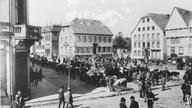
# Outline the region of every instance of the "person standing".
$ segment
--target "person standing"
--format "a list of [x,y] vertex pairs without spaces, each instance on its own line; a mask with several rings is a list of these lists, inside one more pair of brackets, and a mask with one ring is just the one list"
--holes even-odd
[[187,101],[186,96],[186,82],[184,82],[181,87],[181,88],[183,95],[183,102],[186,102]]
[[135,97],[133,96],[130,97],[131,103],[129,108],[139,108],[139,105],[137,101],[135,101]]
[[189,82],[187,82],[186,85],[186,95],[187,101],[187,105],[190,105],[191,103],[191,97],[190,99],[191,95],[191,85],[190,87]]
[[13,101],[12,102],[10,106],[10,108],[22,108],[20,106],[19,99],[18,95],[15,95],[15,100]]
[[164,91],[165,90],[166,78],[164,74],[161,80],[162,82],[162,91]]
[[63,101],[63,108],[64,108],[65,104],[64,89],[64,86],[60,86],[62,87],[58,90],[59,98],[59,108],[60,108],[60,107]]
[[155,100],[155,96],[151,89],[150,88],[146,95],[145,102],[147,101],[147,104],[148,108],[153,108],[154,100]]
[[123,96],[121,99],[120,106],[120,108],[127,108],[126,103],[125,105],[126,100]]
[[25,106],[25,101],[20,90],[19,89],[17,93],[19,104],[20,102],[20,108],[24,108]]
[[140,94],[140,98],[143,98],[144,94],[144,84],[143,80],[140,79],[138,83],[139,90]]
[[68,91],[66,92],[66,96],[65,100],[66,104],[66,108],[68,108],[70,104],[70,107],[73,108],[73,99],[71,91],[71,88],[68,88]]

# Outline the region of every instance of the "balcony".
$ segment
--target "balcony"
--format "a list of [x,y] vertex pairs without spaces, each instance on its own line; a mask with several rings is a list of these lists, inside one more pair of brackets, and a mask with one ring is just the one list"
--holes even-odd
[[27,25],[26,24],[22,24],[20,25],[14,25],[14,38],[21,39],[36,40],[42,39],[40,27]]

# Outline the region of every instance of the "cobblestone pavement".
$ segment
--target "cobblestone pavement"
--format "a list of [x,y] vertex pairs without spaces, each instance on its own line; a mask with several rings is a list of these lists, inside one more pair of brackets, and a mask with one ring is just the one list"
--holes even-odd
[[[167,83],[167,90],[163,91],[161,91],[161,86],[162,85],[153,87],[153,91],[155,94],[159,94],[156,96],[160,99],[154,103],[154,108],[192,108],[191,106],[184,105],[186,104],[182,102],[182,98],[181,85],[183,81],[182,80],[176,81],[178,80],[174,79]],[[120,99],[121,97],[125,97],[127,99],[126,103],[128,107],[130,105],[130,101],[129,99],[131,95],[135,96],[137,101],[139,102],[140,108],[147,108],[147,103],[144,103],[144,99],[143,98],[139,98],[139,93],[137,92],[131,92],[130,93],[123,95],[109,97],[105,97],[94,99],[94,98],[81,101],[78,101],[74,103],[75,107],[82,108],[117,108],[119,107]],[[63,76],[58,76],[55,71],[51,69],[47,69],[43,68],[43,73],[46,79],[55,85],[60,86],[60,82],[62,85],[63,80],[67,77],[65,75]],[[83,82],[79,82],[78,79],[75,80],[71,82],[74,83],[74,86],[77,86],[77,91],[76,91],[78,94],[78,90],[89,89],[89,90],[79,92],[80,93],[85,93],[95,89],[95,87],[89,88],[91,85],[84,84],[85,83]],[[181,80],[185,71],[183,70],[176,70],[176,66],[175,65],[167,64],[168,69],[180,72],[180,78]],[[47,106],[40,106],[38,107],[45,108],[56,108],[59,106],[56,104],[51,104]],[[130,88],[134,88],[135,91],[137,91],[138,88],[136,84],[131,83],[129,84],[128,84]],[[150,69],[161,68],[158,66],[149,66]],[[78,87],[80,86],[81,88],[79,89]],[[79,83],[75,83],[75,81],[77,82]],[[83,84],[83,88],[81,84]]]
[[[44,82],[39,82],[40,85],[34,86],[34,83],[32,86],[32,92],[34,96],[32,97],[41,97],[43,93],[44,95],[42,96],[48,95],[52,95],[54,91],[53,91],[54,89],[56,94],[57,93],[57,89],[61,87],[62,85],[66,88],[64,89],[67,90],[68,78],[66,74],[62,75],[58,75],[56,71],[52,69],[48,68],[42,68],[43,74],[45,79]],[[76,79],[71,79],[71,83],[72,93],[78,94],[82,94],[90,92],[96,88],[97,87],[91,84],[88,84],[84,82],[79,80],[79,76],[76,75]],[[37,91],[38,88],[42,88],[41,89],[43,88],[39,86],[41,86],[45,87],[44,89],[43,87],[44,91],[40,90],[39,92],[35,92],[33,91]],[[34,65],[36,66],[32,69],[36,70],[35,69],[39,70],[40,68],[40,66]],[[51,90],[49,86],[53,87],[52,88]],[[50,84],[47,83],[52,83]],[[47,87],[47,89],[45,88]],[[55,86],[52,86],[53,85]]]

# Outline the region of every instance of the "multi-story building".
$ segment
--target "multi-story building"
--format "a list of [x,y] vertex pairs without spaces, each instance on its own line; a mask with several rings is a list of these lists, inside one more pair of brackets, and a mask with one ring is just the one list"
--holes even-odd
[[169,58],[171,58],[171,54],[176,54],[178,58],[183,58],[183,61],[185,61],[185,58],[188,56],[192,56],[192,11],[191,11],[177,7],[174,7],[167,25],[165,29],[167,44],[167,54]]
[[0,81],[1,87],[1,97],[2,101],[0,102],[8,102],[3,100],[7,98],[12,98],[16,93],[18,90],[22,90],[23,96],[30,96],[31,90],[30,84],[29,63],[29,48],[34,42],[38,40],[40,36],[39,29],[38,27],[28,25],[28,0],[0,0],[0,59],[1,57],[0,63],[1,83]]
[[149,59],[154,60],[165,60],[166,54],[166,44],[164,30],[169,18],[169,16],[168,14],[164,14],[148,13],[148,14],[142,17],[141,18],[134,29],[131,34],[132,44],[132,55],[131,53],[132,58],[139,59],[145,58],[144,57],[145,53],[144,49],[147,48],[149,48],[148,52],[149,58]]
[[112,48],[113,44],[112,41],[112,37],[113,35],[109,28],[102,23],[101,21],[88,19],[81,19],[75,18],[77,19],[72,20],[70,24],[64,25],[61,30],[59,38],[59,52],[60,58],[71,57],[91,57],[93,54],[93,43],[95,43],[97,44],[96,53],[97,55],[104,56],[112,56],[113,53]]
[[51,26],[45,26],[41,28],[41,33],[42,37],[43,37],[41,41],[35,43],[35,44],[32,49],[32,51],[38,55],[46,57],[49,59],[57,58],[58,57],[59,49],[58,51],[59,47],[59,35],[58,35],[60,31],[61,27],[61,25],[55,25]]

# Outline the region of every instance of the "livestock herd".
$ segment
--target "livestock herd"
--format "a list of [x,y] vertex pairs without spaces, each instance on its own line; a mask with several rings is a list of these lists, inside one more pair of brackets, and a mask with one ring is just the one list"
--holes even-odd
[[30,58],[32,64],[34,65],[35,64],[43,66],[41,67],[51,68],[55,70],[60,75],[64,74],[68,75],[70,71],[70,74],[71,78],[75,79],[78,74],[79,79],[86,82],[86,83],[93,84],[97,86],[107,86],[109,87],[111,91],[123,90],[127,90],[127,82],[131,82],[132,80],[135,84],[142,80],[150,82],[151,85],[158,85],[162,78],[164,77],[168,80],[172,79],[172,77],[177,77],[175,78],[179,79],[179,72],[171,72],[166,68],[161,70],[159,69],[150,70],[146,65],[141,66],[133,63],[129,62],[123,65],[118,65],[119,62],[112,60],[113,61],[107,64],[109,65],[103,65],[98,68],[98,64],[95,63],[94,65],[85,60],[79,61],[81,60],[66,60],[62,63],[54,61],[49,61],[45,58],[43,58],[39,59],[31,57],[33,58]]

